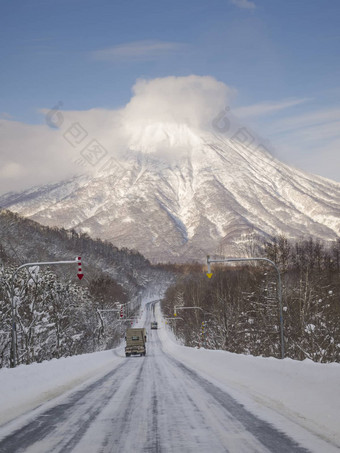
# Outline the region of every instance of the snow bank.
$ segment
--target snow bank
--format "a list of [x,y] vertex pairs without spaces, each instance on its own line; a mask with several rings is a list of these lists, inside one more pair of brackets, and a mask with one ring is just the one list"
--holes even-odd
[[340,412],[340,364],[335,363],[327,364],[316,363],[309,360],[299,361],[288,359],[265,358],[236,354],[224,351],[215,351],[185,347],[175,342],[173,335],[164,322],[158,308],[157,317],[162,328],[158,331],[164,350],[175,358],[221,386],[251,410],[258,413],[258,408],[263,405],[275,412],[296,423],[326,440],[340,446],[339,416]]
[[119,355],[111,350],[101,352],[46,361],[39,364],[35,363],[28,365],[21,365],[14,369],[4,368],[0,370],[0,425],[19,416],[60,395],[95,376],[103,375],[108,372],[113,368],[114,364],[118,364],[122,359]]
[[[297,431],[296,424],[340,447],[339,417],[340,411],[340,364],[319,364],[306,360],[302,362],[286,359],[262,358],[217,351],[190,348],[179,345],[167,327],[156,304],[156,318],[159,323],[158,333],[165,351],[219,386],[257,415],[287,430],[291,434]],[[13,369],[0,369],[0,426],[5,423],[45,403],[85,382],[97,379],[111,370],[125,359],[122,345],[119,349],[49,361],[39,364],[23,365]],[[136,325],[144,325],[147,312],[143,310]],[[314,451],[322,451],[315,446]],[[300,437],[298,432],[295,438]]]
[[[118,349],[52,360],[28,365],[21,365],[13,369],[6,368],[0,369],[0,426],[5,423],[41,405],[91,379],[97,379],[111,370],[125,358],[122,344]],[[144,297],[142,309],[138,320],[133,324],[137,327],[144,327],[146,313],[144,307],[147,302],[154,300],[159,294],[152,293]]]

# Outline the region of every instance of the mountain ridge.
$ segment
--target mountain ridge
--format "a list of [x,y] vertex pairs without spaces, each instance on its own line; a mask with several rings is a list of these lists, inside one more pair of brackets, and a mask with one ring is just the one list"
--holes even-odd
[[[0,205],[46,225],[62,227],[88,233],[92,237],[108,240],[120,247],[127,246],[138,250],[152,261],[171,261],[202,260],[206,255],[222,249],[223,253],[237,255],[246,252],[246,243],[254,233],[265,238],[282,234],[290,238],[312,237],[325,241],[335,240],[340,235],[340,184],[315,175],[310,175],[277,160],[262,147],[247,146],[227,138],[220,133],[198,132],[187,127],[171,132],[171,127],[167,123],[163,131],[157,126],[150,135],[146,131],[139,150],[134,137],[128,153],[118,161],[124,172],[105,170],[89,175],[82,175],[66,181],[29,190],[18,194],[18,198],[11,194],[0,197]],[[151,152],[144,152],[148,146]]]

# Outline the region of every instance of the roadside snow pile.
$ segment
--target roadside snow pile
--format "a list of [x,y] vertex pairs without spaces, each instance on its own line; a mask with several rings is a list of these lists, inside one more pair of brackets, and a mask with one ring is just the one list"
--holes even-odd
[[[297,440],[301,439],[307,431],[314,433],[325,440],[340,447],[339,417],[340,411],[340,364],[319,364],[306,360],[302,362],[289,359],[282,360],[233,354],[225,351],[216,351],[189,348],[179,345],[165,324],[156,303],[156,318],[159,327],[158,332],[164,351],[194,370],[227,392],[254,414],[292,435]],[[43,403],[54,404],[53,399],[64,394],[85,382],[89,383],[104,375],[120,364],[124,359],[124,343],[118,349],[53,360],[39,364],[23,365],[13,369],[0,369],[0,426],[33,409],[38,409]],[[142,310],[136,325],[142,327],[146,321],[146,310]],[[315,446],[314,451],[322,451]]]
[[110,371],[117,364],[123,359],[110,350],[101,352],[51,360],[40,363],[34,363],[30,365],[21,365],[14,369],[4,368],[0,370],[0,425],[1,425],[30,410],[62,394],[88,380]]
[[335,363],[327,364],[316,363],[309,360],[299,361],[288,359],[265,358],[235,354],[224,351],[214,351],[202,349],[197,349],[181,346],[175,341],[173,334],[167,327],[157,306],[157,319],[160,325],[159,336],[162,342],[163,350],[182,362],[227,391],[250,410],[264,418],[268,418],[265,413],[261,413],[261,406],[271,409],[270,423],[282,416],[333,443],[340,446],[339,416],[340,412],[340,364]]
[[[57,359],[26,365],[21,365],[14,369],[6,368],[0,369],[0,426],[5,423],[59,396],[85,382],[92,379],[97,379],[111,370],[126,358],[123,349],[126,344],[122,343],[118,349]],[[160,296],[164,289],[156,288],[158,292],[145,295],[142,305],[142,309],[138,319],[134,324],[135,327],[144,327],[146,314],[144,305]]]

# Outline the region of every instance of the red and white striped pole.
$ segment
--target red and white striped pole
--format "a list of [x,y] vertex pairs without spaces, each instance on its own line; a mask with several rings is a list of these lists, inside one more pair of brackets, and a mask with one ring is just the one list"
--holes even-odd
[[82,272],[81,258],[80,256],[77,258],[78,262],[78,273],[77,275],[80,281],[83,278],[84,274]]

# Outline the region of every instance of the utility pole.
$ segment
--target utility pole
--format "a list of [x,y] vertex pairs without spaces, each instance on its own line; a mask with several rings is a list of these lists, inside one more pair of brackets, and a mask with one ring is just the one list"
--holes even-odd
[[280,331],[281,351],[281,359],[283,359],[285,354],[284,335],[283,317],[282,296],[282,290],[281,275],[279,270],[277,266],[274,262],[267,258],[262,257],[242,258],[237,258],[215,259],[211,259],[209,255],[207,257],[208,272],[206,274],[208,278],[212,277],[211,267],[211,263],[223,263],[234,262],[257,261],[264,261],[272,265],[275,269],[277,273],[278,281],[277,291],[279,306]]

